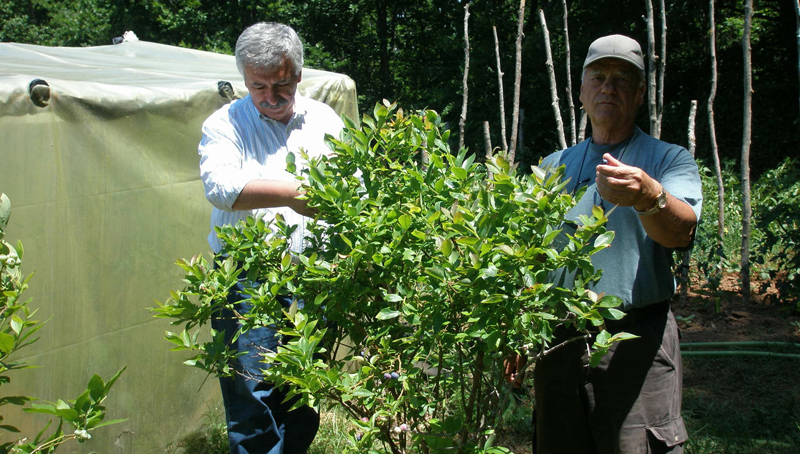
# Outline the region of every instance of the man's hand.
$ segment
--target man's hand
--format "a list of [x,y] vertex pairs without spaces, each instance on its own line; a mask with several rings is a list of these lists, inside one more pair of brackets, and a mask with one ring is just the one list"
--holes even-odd
[[505,358],[503,363],[504,367],[504,380],[513,388],[520,388],[523,383],[525,375],[525,371],[527,364],[527,356],[516,353],[513,353]]
[[[596,166],[597,190],[603,199],[611,203],[623,206],[631,206],[640,212],[646,211],[653,207],[661,190],[661,184],[639,168],[625,165],[606,152],[603,156],[607,163]],[[668,248],[687,247],[691,242],[694,230],[697,224],[697,218],[691,207],[685,202],[674,197],[667,192],[667,202],[664,208],[653,215],[648,216],[640,215],[639,219],[648,236],[656,242]]]
[[[318,208],[309,207],[306,200],[302,200],[295,197],[290,202],[287,206],[299,214],[306,217],[312,218],[316,216],[319,212]],[[298,196],[303,194],[298,187]]]
[[304,216],[313,217],[317,214],[317,210],[307,206],[307,200],[297,199],[302,193],[302,188],[300,183],[296,181],[285,181],[258,179],[249,181],[242,190],[233,206],[233,210],[249,210],[263,208],[287,207]]
[[632,206],[639,211],[645,211],[653,207],[661,188],[660,184],[639,168],[626,165],[607,153],[602,156],[607,163],[596,166],[596,180],[598,192],[603,199],[613,204],[623,206]]

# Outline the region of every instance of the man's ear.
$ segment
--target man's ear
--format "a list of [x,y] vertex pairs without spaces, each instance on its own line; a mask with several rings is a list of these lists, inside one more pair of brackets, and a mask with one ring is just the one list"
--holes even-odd
[[302,69],[301,69],[297,76],[297,81],[298,83],[301,82],[302,78]]
[[638,89],[637,91],[636,100],[637,106],[640,106],[644,104],[644,98],[646,91],[646,86],[645,84],[641,84]]

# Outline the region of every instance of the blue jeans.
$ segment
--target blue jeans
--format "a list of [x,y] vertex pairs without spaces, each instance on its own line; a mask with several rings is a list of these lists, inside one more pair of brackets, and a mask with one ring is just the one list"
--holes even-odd
[[[232,377],[219,377],[226,415],[231,454],[304,454],[313,441],[319,427],[319,414],[307,405],[289,412],[293,401],[283,403],[287,393],[282,389],[277,389],[270,383],[264,382],[260,370],[267,366],[260,362],[262,352],[266,349],[276,350],[280,339],[275,330],[265,327],[253,329],[242,335],[232,344],[232,338],[240,327],[232,311],[225,309],[211,320],[212,327],[219,332],[224,331],[226,341],[235,351],[247,353],[237,358],[232,365],[237,373]],[[228,295],[228,301],[235,304],[235,310],[240,313],[247,313],[251,307],[240,282]],[[290,296],[281,296],[281,304],[288,308],[293,300]]]

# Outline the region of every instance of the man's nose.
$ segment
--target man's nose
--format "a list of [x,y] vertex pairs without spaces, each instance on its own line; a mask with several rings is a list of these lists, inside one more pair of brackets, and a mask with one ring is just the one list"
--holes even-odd
[[265,100],[269,103],[275,105],[279,98],[278,90],[273,87],[269,87],[264,90],[264,92]]
[[608,93],[616,92],[617,90],[616,81],[611,78],[606,78],[603,82],[601,86],[602,91]]

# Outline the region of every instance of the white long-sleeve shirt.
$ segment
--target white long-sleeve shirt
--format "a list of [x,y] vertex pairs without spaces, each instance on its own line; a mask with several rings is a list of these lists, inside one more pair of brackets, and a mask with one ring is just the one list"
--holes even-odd
[[247,183],[256,179],[295,181],[295,176],[286,171],[286,157],[290,152],[295,154],[298,170],[304,163],[299,150],[305,150],[311,158],[331,152],[324,142],[326,133],[338,137],[344,126],[340,117],[326,104],[302,96],[298,93],[295,97],[294,115],[286,125],[260,114],[254,105],[249,95],[224,106],[210,116],[203,124],[201,141],[198,150],[200,157],[200,171],[207,199],[213,206],[210,223],[211,227],[208,242],[215,254],[220,252],[222,246],[215,232],[215,226],[231,225],[250,216],[271,220],[280,212],[288,224],[298,226],[291,238],[291,248],[293,252],[301,252],[306,231],[305,226],[307,219],[288,207],[266,208],[254,210],[233,210],[232,206]]

